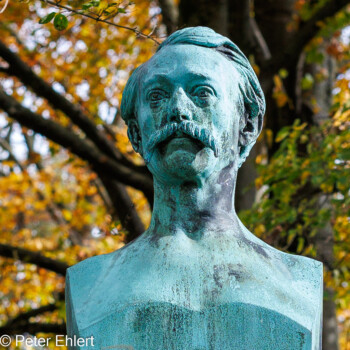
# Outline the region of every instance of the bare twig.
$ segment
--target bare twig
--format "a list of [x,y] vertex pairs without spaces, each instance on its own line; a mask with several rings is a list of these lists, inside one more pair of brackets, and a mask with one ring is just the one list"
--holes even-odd
[[4,139],[0,137],[0,147],[9,153],[9,159],[14,161],[19,167],[22,170],[20,171],[24,171],[24,168],[22,164],[21,164],[13,153],[11,148],[8,142]]
[[6,0],[5,3],[5,4],[1,10],[0,9],[0,14],[4,12],[6,9],[9,2],[9,0]]
[[67,6],[62,5],[58,2],[47,0],[39,0],[41,1],[55,7],[66,10],[79,15],[92,19],[98,22],[102,22],[116,27],[134,32],[137,36],[137,37],[141,37],[149,39],[153,41],[158,45],[160,44],[155,38],[140,31],[138,29],[125,26],[117,24],[102,18],[98,17],[85,13],[80,10],[76,10]]
[[256,21],[255,18],[250,16],[249,19],[249,23],[256,41],[260,47],[261,51],[262,51],[263,57],[265,60],[269,60],[271,57],[271,53],[267,44],[264,38]]

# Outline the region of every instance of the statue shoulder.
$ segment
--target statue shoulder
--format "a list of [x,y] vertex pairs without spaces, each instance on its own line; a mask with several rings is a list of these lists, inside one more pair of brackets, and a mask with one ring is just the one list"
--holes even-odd
[[284,263],[288,268],[290,272],[296,280],[303,280],[308,282],[316,289],[323,290],[323,264],[320,262],[311,258],[281,252],[281,258]]
[[88,296],[99,278],[107,272],[108,268],[113,257],[113,253],[96,256],[89,258],[72,266],[67,270],[66,281],[66,300],[69,296],[72,307],[77,306],[84,302],[84,301]]
[[67,275],[66,280],[69,285],[79,286],[79,290],[89,289],[91,285],[95,283],[97,276],[101,275],[101,272],[103,272],[104,268],[108,266],[112,254],[104,254],[89,258],[70,267],[67,271]]
[[84,308],[89,299],[89,296],[95,285],[97,284],[100,277],[106,274],[113,258],[113,253],[105,254],[89,258],[67,269],[65,294],[67,315],[67,330],[69,335],[79,334],[81,320],[77,319],[77,317]]

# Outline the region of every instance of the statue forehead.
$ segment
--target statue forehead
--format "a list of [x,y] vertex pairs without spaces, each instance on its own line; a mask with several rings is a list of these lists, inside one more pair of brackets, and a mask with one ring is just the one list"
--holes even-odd
[[159,75],[167,77],[173,80],[181,80],[185,74],[190,74],[200,76],[216,80],[221,84],[225,81],[231,83],[239,79],[239,74],[235,68],[233,63],[231,62],[221,54],[213,49],[199,46],[182,44],[170,46],[165,47],[155,54],[150,60],[145,63],[145,69],[142,75],[142,81],[147,84],[154,76]]

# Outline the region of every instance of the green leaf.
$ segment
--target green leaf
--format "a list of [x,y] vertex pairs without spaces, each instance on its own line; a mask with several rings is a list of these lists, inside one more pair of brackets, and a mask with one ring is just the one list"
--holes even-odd
[[88,2],[82,5],[82,9],[85,10],[87,10],[92,7],[96,7],[99,6],[100,2],[101,1],[91,1],[89,2]]
[[315,49],[313,49],[309,52],[308,53],[307,52],[306,63],[319,63],[319,64],[323,63],[325,56],[323,53],[317,51],[316,47]]
[[280,142],[288,136],[290,132],[290,129],[287,127],[285,127],[281,129],[278,133],[276,137],[276,141],[277,143]]
[[305,90],[310,90],[312,87],[314,83],[314,79],[312,75],[309,73],[308,73],[302,78],[301,85],[302,89]]
[[283,79],[287,77],[288,77],[288,71],[285,69],[283,68],[279,70],[279,76]]
[[54,26],[57,30],[61,31],[67,28],[68,24],[68,20],[66,16],[62,14],[57,14],[55,17],[54,22]]
[[301,253],[304,247],[305,239],[303,237],[299,237],[298,239],[297,252],[298,254],[302,254]]
[[39,20],[39,24],[44,24],[48,23],[55,17],[56,13],[57,12],[51,12],[51,13],[45,16]]
[[88,4],[83,4],[82,7],[83,10],[87,10],[91,7],[94,6],[90,3],[86,3]]
[[338,157],[342,160],[350,160],[350,149],[346,149],[342,150],[339,152],[338,153]]
[[123,8],[118,8],[118,13],[126,13],[126,10]]

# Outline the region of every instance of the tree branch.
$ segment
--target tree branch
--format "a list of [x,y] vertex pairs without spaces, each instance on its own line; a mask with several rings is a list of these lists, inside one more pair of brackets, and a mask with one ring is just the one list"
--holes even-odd
[[[54,203],[49,202],[46,206],[46,210],[54,221],[59,225],[66,224],[66,222],[61,214],[61,211],[56,207]],[[21,170],[23,172],[27,169],[17,158],[13,153],[10,144],[4,139],[0,137],[0,147],[7,151],[9,155],[8,159],[13,160]],[[81,238],[78,232],[77,232],[70,227],[69,230],[69,234],[71,241],[75,244],[81,244]],[[29,178],[29,183],[34,190],[40,200],[45,200],[45,195],[38,189]],[[26,143],[28,147],[29,153],[33,151],[27,136],[25,136]],[[36,164],[39,170],[43,168],[38,161]],[[8,135],[9,137],[10,130]]]
[[32,317],[33,317],[37,316],[46,312],[50,312],[55,311],[58,307],[57,303],[53,303],[34,309],[32,309],[26,312],[22,313],[21,313],[12,319],[9,320],[4,327],[11,327],[11,326],[25,323]]
[[116,212],[124,227],[128,232],[127,238],[127,242],[131,241],[140,235],[146,230],[135,208],[134,204],[131,200],[127,192],[125,187],[119,183],[102,176],[101,179],[105,187],[109,188],[109,192],[110,198],[112,202]]
[[[65,225],[69,223],[63,218],[62,209],[64,209],[64,205],[60,208],[52,201],[47,201],[46,208],[47,211],[53,220],[59,225]],[[74,244],[82,244],[82,238],[80,233],[72,227],[70,225],[68,229],[70,241]],[[34,153],[33,146],[33,141],[34,135],[31,137],[25,132],[22,130],[25,141],[28,149],[29,155]],[[35,191],[38,197],[41,201],[45,200],[46,198],[45,194],[39,189],[35,185],[30,178],[30,181],[31,186]],[[43,167],[40,160],[38,160],[34,163],[39,171],[43,169]],[[19,166],[21,166],[21,164],[18,159],[14,159]],[[1,145],[1,137],[0,139],[0,147]],[[22,170],[23,172],[23,164],[22,166]]]
[[0,137],[0,147],[9,153],[9,159],[14,161],[18,166],[21,170],[22,171],[24,171],[24,167],[23,166],[16,157],[13,153],[11,148],[8,142],[4,139]]
[[158,45],[160,44],[155,38],[140,31],[135,28],[133,28],[117,24],[102,18],[85,13],[80,10],[76,10],[70,7],[62,5],[57,1],[44,0],[40,0],[40,1],[48,4],[55,7],[66,10],[79,15],[95,20],[96,22],[100,22],[108,24],[118,28],[125,29],[133,32],[138,36],[136,37],[141,37],[149,39],[153,41]]
[[254,17],[250,16],[249,15],[249,19],[250,27],[253,33],[255,40],[259,47],[261,51],[264,60],[268,60],[271,59],[271,53],[267,44]]
[[22,261],[26,263],[34,264],[42,268],[55,272],[64,276],[68,267],[70,267],[66,263],[51,259],[40,254],[40,253],[21,248],[5,244],[0,244],[0,256],[6,257]]
[[[0,41],[0,55],[10,65],[8,69],[9,73],[14,75],[20,79],[25,85],[30,87],[36,94],[47,99],[50,104],[56,109],[58,109],[65,113],[86,135],[103,152],[98,155],[98,159],[106,159],[111,158],[128,168],[129,174],[134,173],[139,173],[139,177],[143,179],[140,183],[144,182],[145,186],[141,186],[145,189],[147,184],[152,184],[151,177],[146,166],[138,166],[132,163],[119,152],[111,141],[99,130],[91,119],[83,113],[81,109],[72,103],[63,96],[52,89],[52,87],[34,73],[32,69],[24,62],[15,53],[10,50]],[[143,226],[125,189],[123,189],[121,184],[112,185],[113,181],[109,181],[111,188],[105,187],[111,198],[117,196],[113,201],[118,209],[117,213],[123,226],[129,231],[131,236],[134,236],[144,232]],[[149,202],[152,203],[153,199],[153,186],[145,190],[134,186],[139,189],[144,192]],[[96,172],[103,177],[105,170],[100,171],[95,161],[93,165]],[[43,133],[47,137],[61,145],[68,147],[60,142],[57,138],[55,139]],[[123,183],[133,186],[129,183],[124,181],[116,175],[116,179]],[[93,164],[89,159],[82,157],[81,153],[77,155]],[[124,214],[127,207],[128,215]],[[78,134],[73,136],[78,140]],[[34,129],[34,127],[26,125],[28,127]],[[72,152],[77,154],[71,147]],[[57,123],[55,127],[60,127]]]
[[8,72],[21,80],[26,86],[31,88],[37,95],[47,99],[53,108],[60,110],[68,116],[74,124],[76,124],[99,149],[107,155],[133,170],[143,174],[147,174],[146,167],[138,166],[131,162],[120,153],[106,135],[97,128],[95,123],[76,105],[71,102],[63,96],[55,91],[52,87],[37,75],[33,71],[18,55],[10,50],[0,41],[0,55],[9,65]]
[[45,136],[66,148],[79,157],[91,164],[93,168],[99,175],[108,177],[140,190],[144,193],[147,199],[151,202],[153,201],[153,180],[146,175],[138,173],[115,161],[104,154],[91,144],[70,130],[51,120],[42,118],[41,116],[25,108],[13,98],[0,89],[0,108],[4,110],[12,118],[16,120],[24,126],[31,129],[36,132]]
[[8,4],[9,0],[5,0],[5,3],[3,7],[1,8],[0,13],[0,14],[4,12],[5,11]]
[[7,69],[8,73],[15,76],[21,80],[23,84],[32,89],[37,95],[47,99],[54,109],[60,110],[68,116],[74,124],[75,123],[98,148],[107,155],[120,161],[126,165],[136,170],[134,165],[122,156],[122,155],[109,140],[104,133],[97,129],[96,124],[87,116],[83,112],[78,106],[72,103],[63,96],[55,91],[52,87],[37,75],[33,71],[17,54],[8,49],[4,43],[0,41],[0,56],[10,65]]
[[0,73],[2,73],[9,74],[10,72],[9,68],[7,67],[0,67]]
[[350,0],[329,0],[324,6],[317,11],[315,13],[309,20],[301,24],[300,28],[295,35],[293,41],[288,44],[280,54],[265,62],[262,66],[262,73],[272,74],[277,73],[281,68],[285,68],[289,69],[295,67],[302,51],[306,45],[320,30],[318,23],[327,19],[328,18],[333,16],[347,5],[350,4]]

